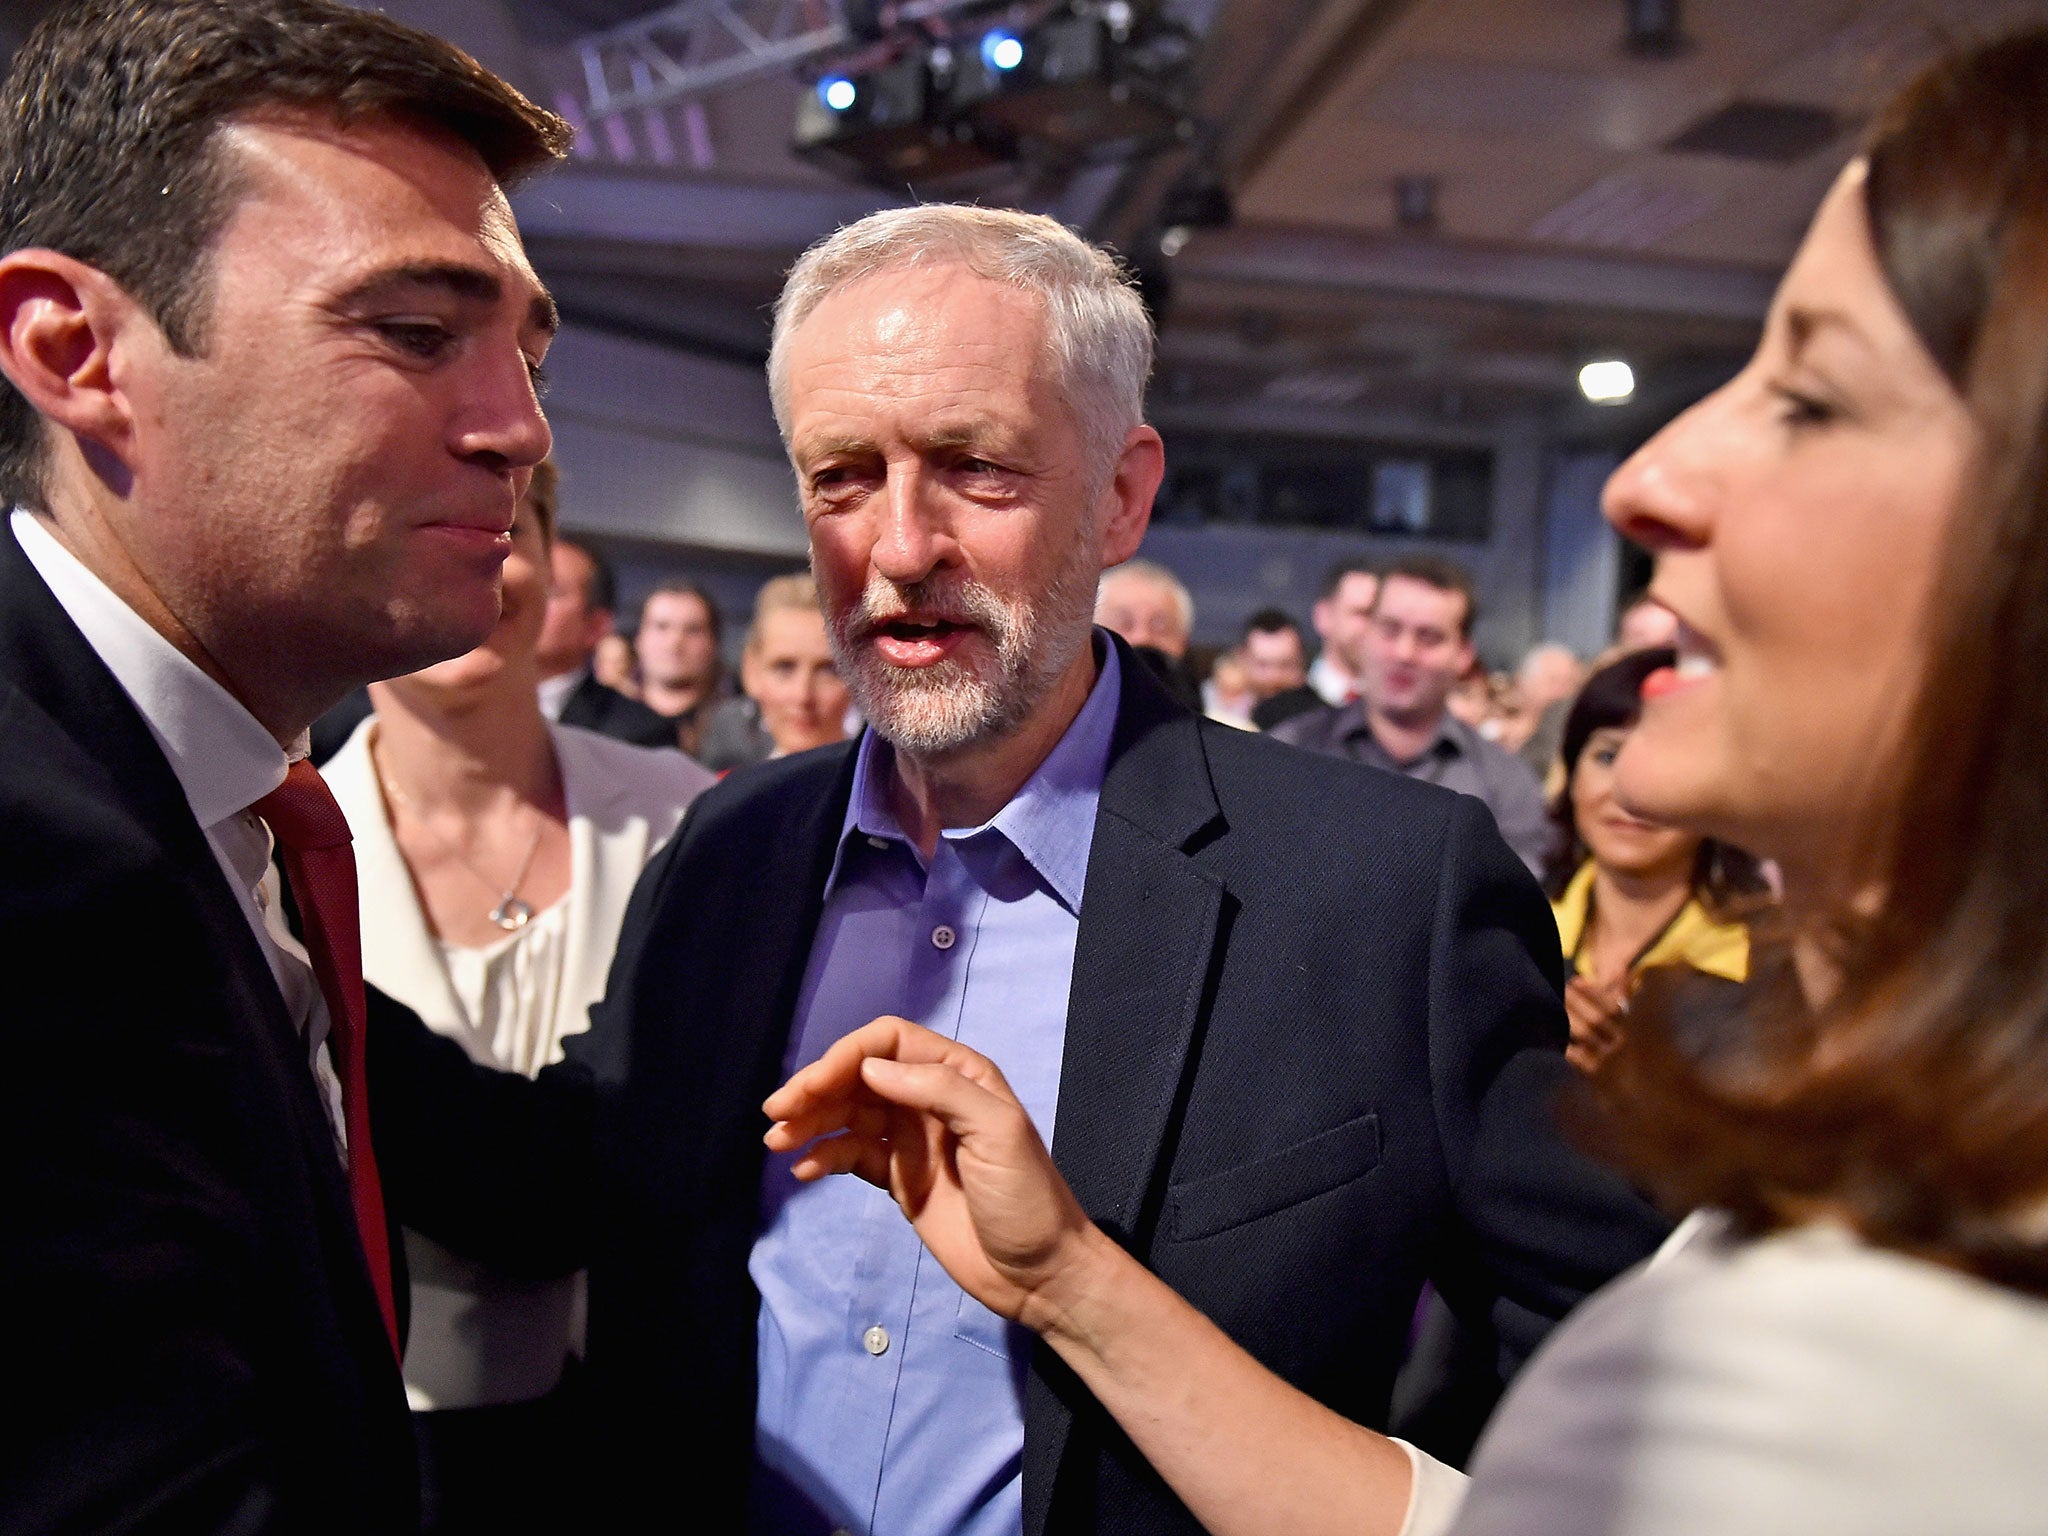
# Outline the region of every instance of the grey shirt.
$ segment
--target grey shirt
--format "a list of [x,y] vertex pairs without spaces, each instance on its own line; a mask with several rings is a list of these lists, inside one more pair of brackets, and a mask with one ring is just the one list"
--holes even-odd
[[1482,800],[1492,813],[1504,840],[1533,872],[1540,875],[1554,835],[1538,778],[1526,765],[1447,712],[1440,719],[1435,737],[1419,756],[1399,762],[1373,736],[1362,700],[1347,705],[1313,710],[1280,723],[1269,732],[1275,739],[1429,782]]

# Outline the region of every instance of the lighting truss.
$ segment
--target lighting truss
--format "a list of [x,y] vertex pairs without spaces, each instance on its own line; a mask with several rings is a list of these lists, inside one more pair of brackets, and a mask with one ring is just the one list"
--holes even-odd
[[[782,73],[875,40],[849,25],[845,0],[682,0],[663,9],[580,39],[574,46],[581,63],[585,103],[594,117],[660,107],[700,98],[757,76]],[[990,7],[991,0],[904,0],[882,10],[881,17],[893,28]],[[874,15],[873,0],[855,0],[855,9]]]

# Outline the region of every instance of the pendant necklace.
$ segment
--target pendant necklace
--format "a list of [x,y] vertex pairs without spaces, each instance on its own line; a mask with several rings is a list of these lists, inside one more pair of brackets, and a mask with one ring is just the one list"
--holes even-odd
[[[517,894],[536,856],[545,823],[542,814],[535,809],[533,834],[511,883],[499,893],[499,899],[486,915],[494,926],[509,934],[518,932],[530,923],[536,915],[534,908]],[[487,889],[497,891],[498,887],[454,844],[429,824],[417,806],[397,788],[385,771],[373,762],[378,779],[388,798],[408,813],[417,825]]]

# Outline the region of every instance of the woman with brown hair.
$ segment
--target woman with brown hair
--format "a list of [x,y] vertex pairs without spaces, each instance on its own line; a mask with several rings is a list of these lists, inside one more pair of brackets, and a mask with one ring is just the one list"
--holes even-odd
[[2048,1522],[2048,696],[2034,672],[2048,637],[2048,34],[2036,31],[1950,59],[1905,91],[1828,196],[1785,278],[1750,366],[1645,446],[1609,484],[1609,519],[1659,557],[1653,593],[1681,621],[1675,666],[1648,679],[1642,719],[1615,763],[1620,793],[1636,811],[1776,858],[1796,936],[1785,995],[1760,1000],[1741,1039],[1704,1065],[1635,1030],[1614,1058],[1620,1138],[1637,1171],[1690,1217],[1660,1255],[1581,1307],[1518,1379],[1478,1449],[1470,1482],[1294,1393],[1089,1222],[990,1063],[898,1020],[881,1020],[850,1036],[770,1099],[770,1146],[803,1151],[800,1176],[850,1170],[887,1187],[959,1284],[997,1311],[1037,1330],[1211,1531],[1514,1533],[1518,1536],[2037,1535]]

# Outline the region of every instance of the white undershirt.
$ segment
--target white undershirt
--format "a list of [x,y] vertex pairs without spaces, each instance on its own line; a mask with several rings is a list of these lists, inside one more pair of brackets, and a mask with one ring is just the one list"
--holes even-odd
[[339,1083],[327,1051],[328,1013],[306,953],[284,921],[269,829],[248,808],[283,783],[289,761],[306,754],[303,736],[289,757],[244,706],[152,627],[59,542],[36,516],[17,508],[11,514],[12,534],[57,601],[130,698],[168,761],[274,975],[291,1017],[307,1045],[308,1060],[341,1157],[346,1163],[346,1141]]

